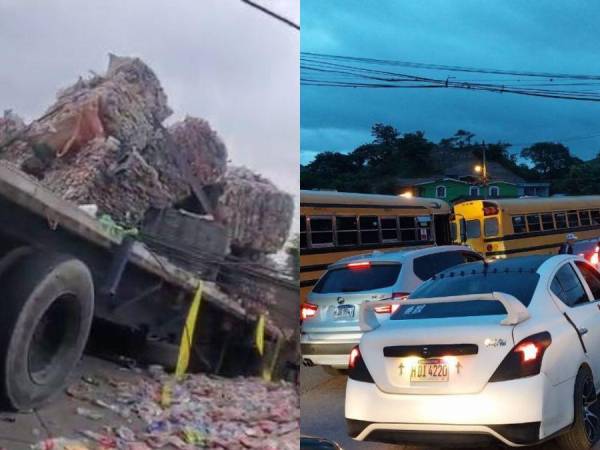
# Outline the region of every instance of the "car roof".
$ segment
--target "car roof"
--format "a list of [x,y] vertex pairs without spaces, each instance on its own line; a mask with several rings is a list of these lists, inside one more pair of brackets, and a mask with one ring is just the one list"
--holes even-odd
[[453,272],[483,272],[484,268],[488,273],[503,272],[536,272],[541,265],[549,259],[557,255],[526,255],[528,256],[513,257],[505,259],[500,259],[487,262],[481,261],[467,263],[452,267],[441,272],[436,276],[442,277]]
[[410,259],[425,255],[448,251],[464,251],[475,252],[467,246],[451,245],[446,246],[432,246],[423,248],[388,251],[374,251],[370,253],[361,254],[343,258],[331,264],[329,267],[336,267],[350,262],[363,261],[391,261],[404,262]]

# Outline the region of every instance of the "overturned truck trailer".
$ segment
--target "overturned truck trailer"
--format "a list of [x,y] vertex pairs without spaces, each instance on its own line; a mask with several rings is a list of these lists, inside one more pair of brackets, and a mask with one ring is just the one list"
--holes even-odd
[[[31,409],[46,401],[64,385],[70,372],[82,355],[94,319],[135,329],[144,335],[179,343],[188,307],[200,281],[193,273],[163,258],[138,241],[128,244],[108,231],[100,222],[71,203],[61,198],[9,163],[0,165],[0,283],[3,293],[0,303],[0,406],[20,410]],[[220,345],[222,338],[245,328],[237,324],[248,324],[247,312],[242,305],[223,293],[214,282],[203,282],[202,307],[194,339],[196,351],[205,365],[224,365]]]

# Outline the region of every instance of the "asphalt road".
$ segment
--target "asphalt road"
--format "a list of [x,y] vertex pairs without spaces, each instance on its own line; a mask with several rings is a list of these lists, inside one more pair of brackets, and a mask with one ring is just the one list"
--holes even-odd
[[[423,450],[423,447],[403,446],[362,442],[354,441],[347,436],[344,415],[344,401],[346,380],[345,376],[331,376],[327,374],[319,367],[308,368],[302,366],[300,379],[301,383],[301,434],[316,436],[331,439],[339,443],[344,450]],[[543,445],[530,448],[533,450],[561,450],[555,443],[550,442]],[[489,447],[484,450],[498,450],[502,447]],[[600,450],[600,443],[595,446],[593,450]],[[430,448],[427,450],[442,450]]]

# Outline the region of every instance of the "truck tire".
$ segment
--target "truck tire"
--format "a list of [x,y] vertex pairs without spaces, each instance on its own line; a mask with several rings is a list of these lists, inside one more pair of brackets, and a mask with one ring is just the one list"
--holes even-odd
[[86,265],[79,260],[67,255],[36,252],[22,258],[0,277],[1,294],[0,299],[0,406],[16,410],[31,410],[46,402],[64,387],[71,371],[81,357],[90,331],[94,307],[94,293],[92,276]]

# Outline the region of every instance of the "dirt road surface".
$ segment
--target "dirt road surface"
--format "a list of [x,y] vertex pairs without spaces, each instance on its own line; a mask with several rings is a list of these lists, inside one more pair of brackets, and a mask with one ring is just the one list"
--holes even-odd
[[[125,419],[107,409],[90,406],[90,404],[70,397],[62,392],[51,404],[31,413],[14,413],[0,412],[0,449],[21,450],[30,450],[30,446],[46,438],[64,436],[80,438],[79,432],[85,430],[100,431],[103,425],[113,426],[142,427],[143,423],[136,417],[132,417]],[[81,362],[72,376],[72,381],[77,380],[84,376],[90,376],[94,378],[114,377],[116,373],[121,381],[133,381],[138,375],[131,371],[122,369],[117,365],[94,357],[86,356]],[[79,415],[75,412],[78,407],[93,409],[105,417],[101,420],[96,421]]]

